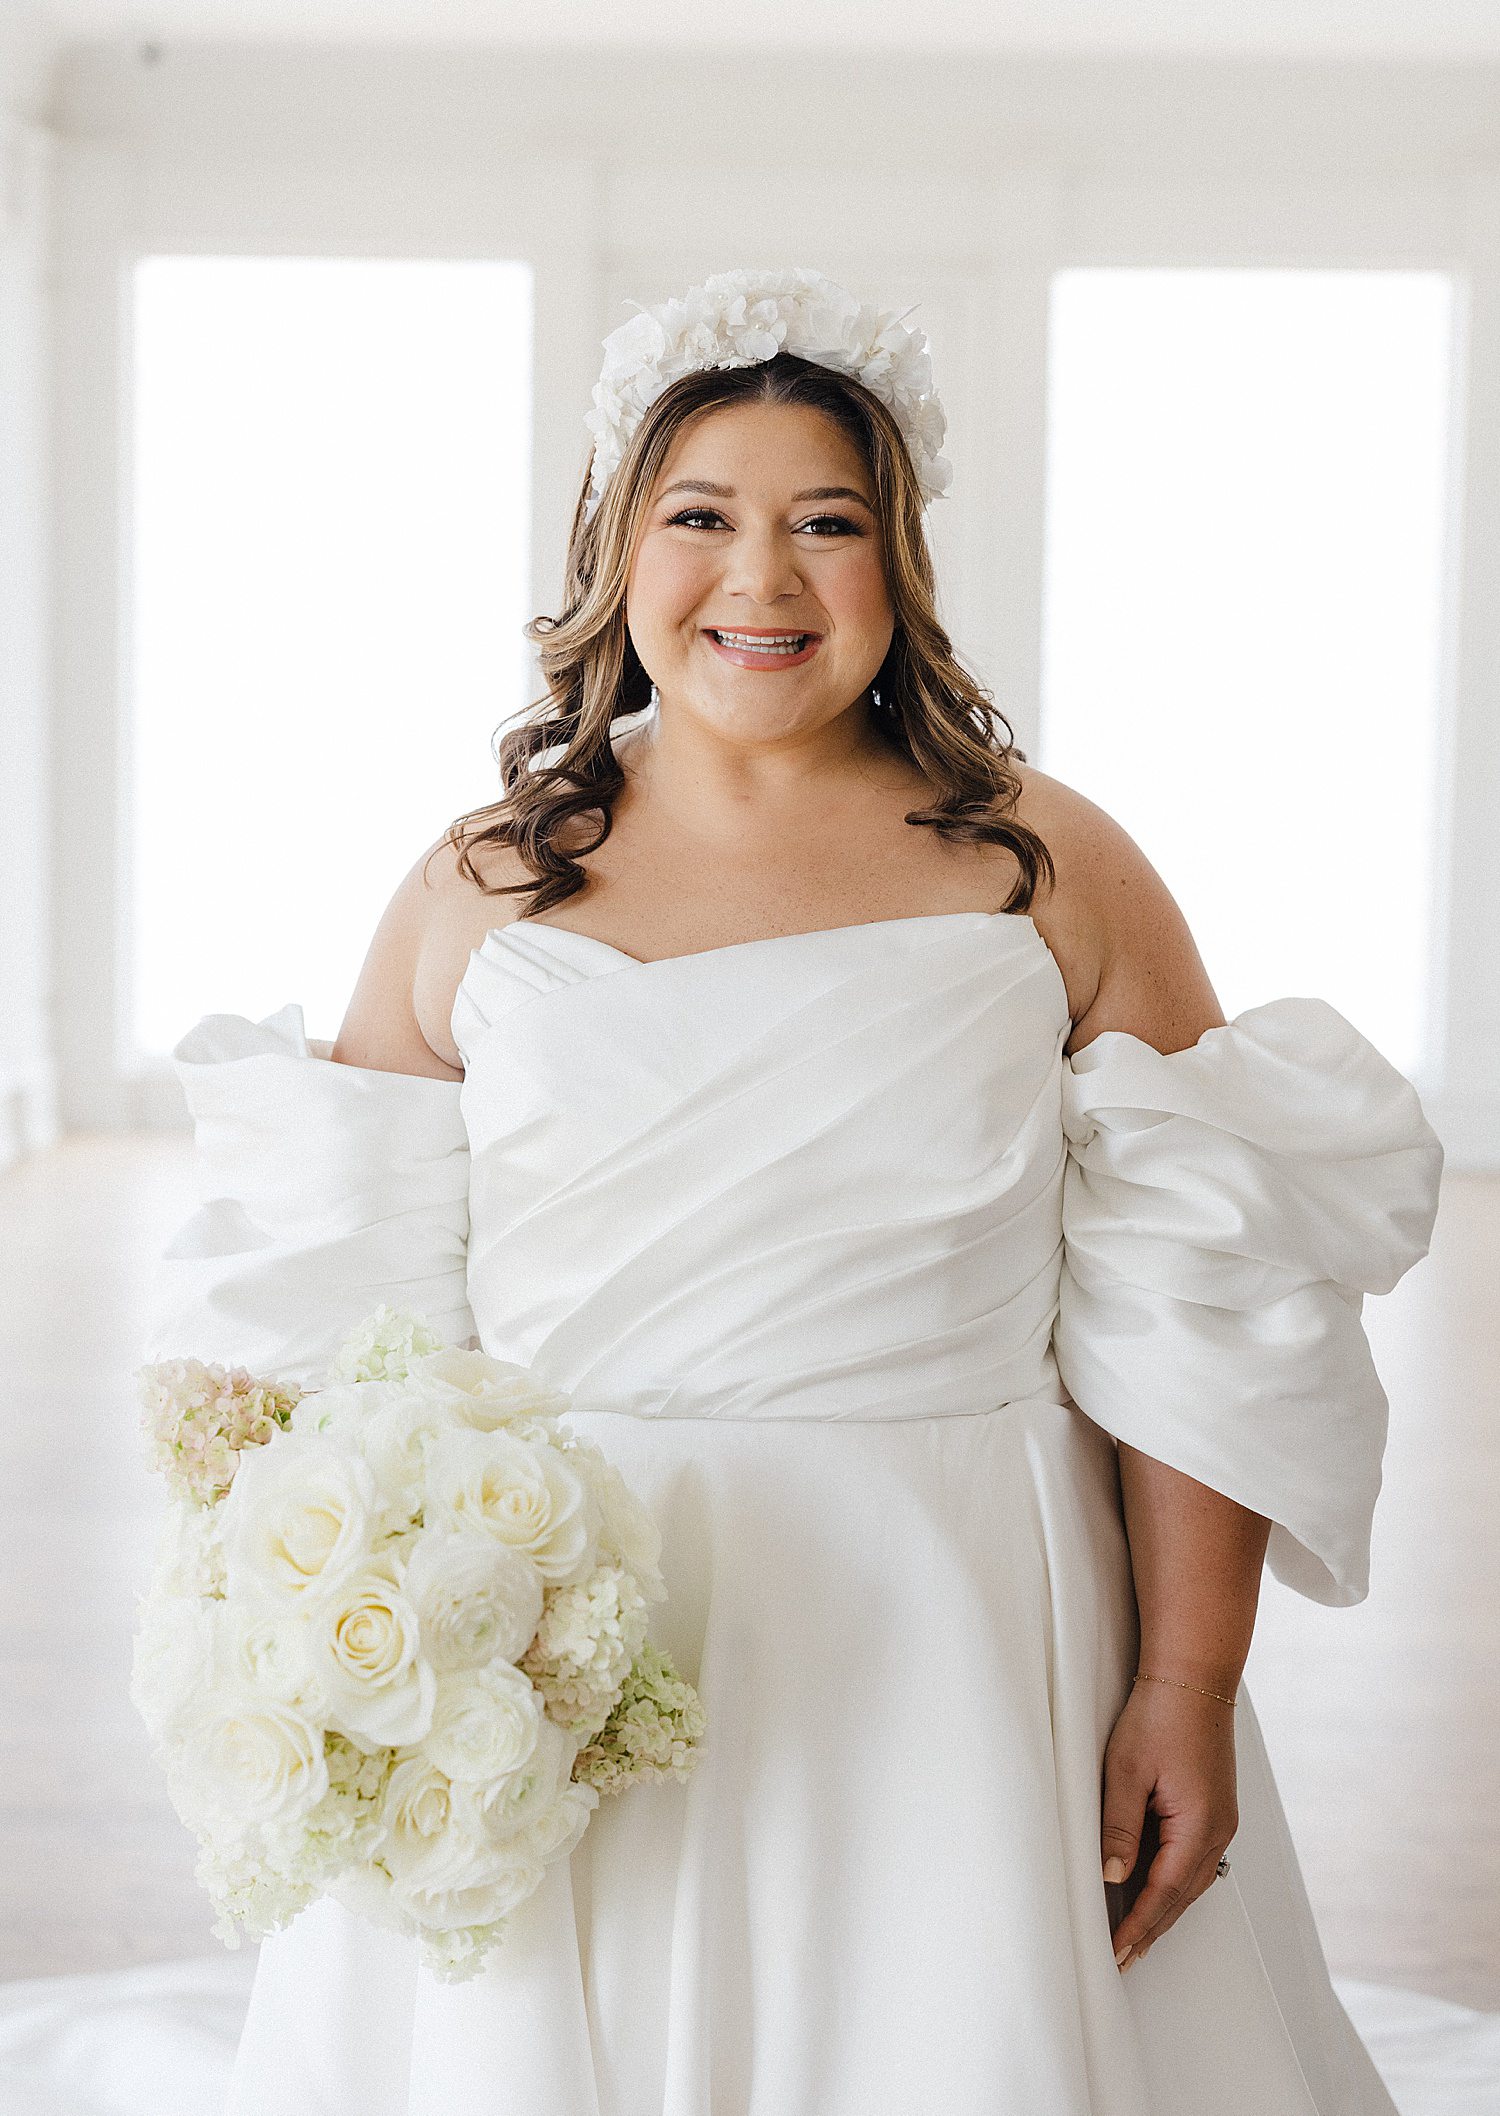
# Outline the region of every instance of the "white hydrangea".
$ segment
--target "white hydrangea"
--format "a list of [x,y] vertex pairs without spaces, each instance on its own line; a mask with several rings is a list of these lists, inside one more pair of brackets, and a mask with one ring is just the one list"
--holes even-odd
[[403,1380],[415,1358],[440,1350],[444,1340],[421,1319],[381,1303],[375,1312],[346,1337],[335,1356],[329,1379],[334,1382],[357,1383]]
[[731,270],[714,274],[679,297],[649,308],[630,301],[637,313],[603,339],[605,358],[585,423],[595,442],[585,519],[591,518],[644,413],[668,385],[690,371],[759,365],[784,350],[856,377],[889,407],[902,431],[925,502],[948,493],[953,467],[941,453],[947,419],[935,392],[926,332],[902,324],[911,307],[895,313],[878,310],[818,271],[796,267],[768,271]]
[[645,1640],[647,1624],[646,1602],[633,1576],[616,1564],[599,1565],[587,1581],[549,1594],[535,1639],[521,1664],[545,1699],[548,1713],[564,1728],[588,1737],[602,1727]]

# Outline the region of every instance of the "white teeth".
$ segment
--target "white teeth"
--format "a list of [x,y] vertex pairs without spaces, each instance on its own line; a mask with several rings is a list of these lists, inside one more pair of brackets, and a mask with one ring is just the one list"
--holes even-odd
[[781,654],[799,649],[809,635],[782,635],[774,639],[756,638],[744,635],[716,631],[714,636],[722,643],[737,649]]

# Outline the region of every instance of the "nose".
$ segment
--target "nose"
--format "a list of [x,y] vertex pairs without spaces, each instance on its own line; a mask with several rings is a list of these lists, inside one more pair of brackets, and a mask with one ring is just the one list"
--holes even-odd
[[786,535],[770,528],[760,531],[746,531],[735,537],[726,561],[722,584],[726,593],[737,595],[748,604],[760,604],[768,610],[776,601],[801,594],[803,586],[795,549]]

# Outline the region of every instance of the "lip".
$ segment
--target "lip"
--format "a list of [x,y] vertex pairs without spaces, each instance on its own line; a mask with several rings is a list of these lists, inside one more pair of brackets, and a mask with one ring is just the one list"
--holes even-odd
[[[703,634],[712,651],[720,658],[738,667],[769,671],[781,671],[801,664],[811,658],[821,644],[821,634],[810,633],[804,646],[799,652],[775,656],[769,656],[751,649],[737,649],[721,644],[711,628],[703,628]],[[731,629],[750,637],[773,638],[792,628],[755,628],[738,626]]]

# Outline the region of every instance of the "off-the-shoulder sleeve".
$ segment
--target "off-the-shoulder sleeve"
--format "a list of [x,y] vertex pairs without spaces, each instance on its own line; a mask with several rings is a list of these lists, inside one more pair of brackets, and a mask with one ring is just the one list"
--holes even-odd
[[1276,1578],[1319,1604],[1352,1605],[1368,1593],[1370,1533],[1387,1431],[1388,1406],[1361,1319],[1365,1293],[1386,1293],[1429,1249],[1444,1153],[1412,1085],[1340,1012],[1318,997],[1285,997],[1249,1009],[1170,1055],[1123,1031],[1105,1031],[1063,1064],[1063,1265],[1053,1345],[1062,1380],[1077,1406],[1111,1434],[1271,1519],[1266,1561]]
[[466,1287],[470,1151],[460,1104],[461,1083],[335,1063],[306,1039],[301,1006],[294,1001],[258,1023],[234,1014],[205,1015],[175,1046],[171,1056],[194,1122],[198,1207],[159,1254],[152,1273],[144,1361],[194,1356],[309,1386],[322,1381],[344,1334],[383,1301],[424,1317],[449,1343],[468,1344],[475,1332]]

